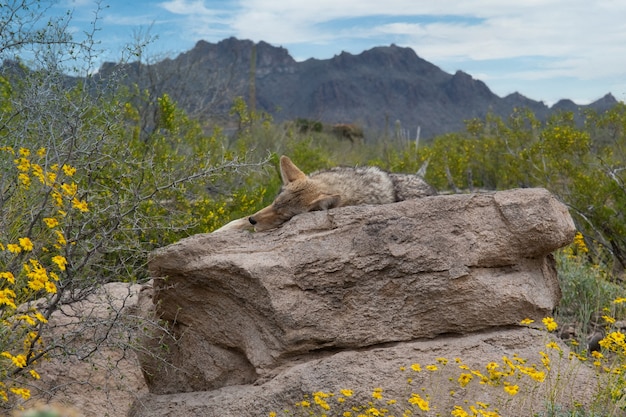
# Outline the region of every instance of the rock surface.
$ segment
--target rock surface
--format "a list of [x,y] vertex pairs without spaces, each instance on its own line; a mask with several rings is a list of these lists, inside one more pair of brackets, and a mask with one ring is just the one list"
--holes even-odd
[[[425,340],[443,335],[463,335],[515,326],[524,318],[540,319],[550,314],[561,296],[550,252],[571,242],[576,229],[566,208],[544,189],[522,189],[485,194],[438,196],[380,206],[357,206],[299,215],[277,230],[254,234],[238,231],[194,236],[154,252],[149,264],[155,283],[153,303],[156,315],[170,324],[169,332],[152,335],[152,354],[139,356],[152,394],[203,391],[203,415],[212,415],[209,398],[236,392],[225,387],[239,385],[236,395],[245,396],[267,390],[268,385],[307,366],[311,381],[334,380],[333,374],[319,375],[311,362],[323,357],[332,372],[336,355],[348,355],[356,361],[362,351],[381,352],[398,343],[415,351]],[[446,339],[451,353],[457,338]],[[288,383],[302,386],[300,376]],[[373,366],[392,366],[396,364],[372,362]],[[497,346],[500,350],[513,343],[509,341]],[[154,415],[135,410],[137,416]],[[258,415],[238,412],[224,415]],[[380,369],[372,381],[380,379]]]
[[56,404],[70,416],[95,417],[122,417],[126,416],[134,400],[148,392],[134,349],[137,331],[134,315],[140,286],[122,283],[109,283],[83,301],[65,305],[53,314],[49,321],[51,330],[46,340],[46,345],[53,344],[57,341],[66,349],[60,354],[56,354],[36,368],[42,378],[30,386],[32,398],[23,405],[26,409],[41,403]]
[[[545,332],[527,328],[489,330],[461,336],[441,336],[434,339],[375,346],[363,349],[323,352],[303,358],[294,358],[290,367],[283,369],[275,378],[255,384],[224,387],[216,390],[162,395],[148,394],[134,404],[129,417],[266,417],[273,411],[280,415],[307,415],[313,409],[321,416],[323,411],[314,404],[310,394],[319,391],[334,393],[338,397],[341,389],[353,389],[354,395],[344,404],[338,403],[334,397],[328,400],[333,412],[327,415],[341,416],[344,410],[351,411],[353,405],[362,406],[374,401],[374,406],[391,410],[390,415],[401,415],[409,406],[407,401],[411,394],[429,395],[432,414],[423,414],[415,410],[414,415],[433,415],[449,416],[454,405],[462,406],[468,411],[468,405],[476,405],[477,401],[490,404],[490,410],[497,408],[504,417],[528,417],[545,410],[546,390],[550,389],[554,402],[563,405],[571,404],[574,400],[584,403],[594,386],[594,372],[575,360],[558,362],[558,352],[547,350],[545,345],[550,339]],[[453,359],[461,358],[464,364],[487,375],[485,365],[492,361],[502,365],[502,357],[506,355],[513,360],[514,353],[527,360],[526,365],[538,365],[536,369],[543,369],[539,350],[547,351],[555,363],[545,382],[540,384],[525,376],[509,378],[511,382],[520,386],[519,394],[513,398],[503,390],[503,384],[496,386],[482,385],[476,378],[462,389],[457,382],[462,371]],[[383,387],[383,400],[373,401],[372,391]],[[313,406],[304,410],[294,405],[306,398]],[[425,370],[427,364],[435,364],[439,369],[433,372]],[[410,365],[418,363],[423,367],[419,373],[412,370]],[[450,361],[444,367],[436,358],[445,358]],[[560,375],[562,382],[560,386],[554,383]],[[393,406],[386,402],[393,399],[398,401]],[[283,412],[287,407],[289,414]]]

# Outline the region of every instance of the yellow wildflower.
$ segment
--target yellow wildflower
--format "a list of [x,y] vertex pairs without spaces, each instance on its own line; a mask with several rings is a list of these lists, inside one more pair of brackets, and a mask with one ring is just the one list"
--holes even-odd
[[551,332],[556,330],[558,326],[556,322],[553,318],[549,317],[546,317],[542,319],[542,321],[547,331]]
[[47,293],[54,294],[58,291],[57,290],[56,286],[53,282],[49,281],[46,281],[44,285],[44,287]]
[[15,356],[11,356],[10,358],[14,364],[16,366],[19,368],[24,368],[27,364],[25,355],[21,354],[19,354]]
[[65,163],[62,167],[62,169],[65,174],[66,175],[70,177],[74,175],[76,171],[76,168],[66,164]]
[[573,243],[578,250],[583,253],[587,253],[589,250],[586,245],[584,239],[583,235],[579,232],[577,232],[574,238],[574,239]]
[[62,207],[63,205],[63,199],[62,195],[58,192],[57,191],[53,191],[51,194],[51,196],[55,203],[58,207]]
[[523,319],[520,323],[522,325],[528,325],[534,322],[534,320],[529,318],[527,318]]
[[10,388],[10,391],[17,395],[21,396],[24,400],[28,400],[30,397],[30,390],[29,390],[25,388]]
[[626,303],[626,298],[622,297],[620,297],[613,300],[614,305],[615,304],[617,304]]
[[381,399],[383,398],[382,393],[383,389],[381,388],[375,388],[372,394],[372,397],[376,399]]
[[43,220],[47,227],[52,228],[56,227],[59,223],[57,219],[55,218],[43,218]]
[[539,382],[543,382],[544,381],[546,376],[544,372],[543,371],[531,370],[533,371],[527,374],[534,380]]
[[47,172],[46,174],[46,178],[47,182],[46,183],[47,185],[51,185],[55,183],[57,177],[56,173],[52,172]]
[[473,378],[472,374],[468,373],[463,373],[459,376],[458,381],[461,387],[465,387]]
[[561,349],[557,343],[553,341],[546,344],[546,346],[547,348],[552,349],[559,351],[561,351]]
[[19,238],[19,243],[23,250],[26,251],[32,251],[34,246],[32,242],[29,237],[25,237],[23,238]]
[[37,150],[37,155],[41,158],[43,158],[46,154],[46,148],[44,147],[42,147]]
[[35,312],[34,314],[36,319],[42,323],[47,323],[48,320],[39,312]]
[[421,372],[422,369],[420,364],[416,363],[415,363],[411,365],[411,369],[416,372]]
[[19,174],[18,175],[18,179],[21,184],[28,190],[31,184],[31,180],[30,178],[27,174],[21,173]]
[[7,246],[7,250],[12,253],[19,253],[23,250],[22,249],[19,245],[15,244],[8,244]]
[[10,289],[6,288],[2,290],[0,290],[0,306],[5,305],[14,309],[18,308],[17,307],[15,303],[15,292]]
[[429,409],[429,403],[418,394],[414,393],[412,393],[410,398],[408,400],[409,403],[413,405],[417,405],[422,411],[428,411]]
[[343,389],[339,391],[343,396],[348,397],[352,396],[353,395],[353,391],[349,389]]
[[57,243],[60,245],[66,245],[67,243],[67,242],[62,232],[55,230],[55,232],[57,236]]
[[69,184],[68,183],[64,183],[61,187],[62,191],[69,197],[74,197],[78,190],[78,187],[76,183],[73,182]]
[[87,202],[84,200],[79,200],[76,198],[75,197],[72,201],[72,206],[82,212],[87,212],[89,211]]
[[609,324],[614,324],[616,320],[615,318],[605,315],[603,315],[602,318]]
[[435,365],[430,365],[426,366],[426,369],[432,372],[439,370],[437,369],[439,368]]
[[67,262],[66,258],[60,255],[59,255],[52,257],[52,262],[54,262],[60,270],[64,271],[66,268]]
[[459,406],[455,406],[453,410],[451,411],[451,415],[455,417],[468,417],[470,416],[463,408]]
[[15,279],[13,274],[11,273],[13,272],[0,272],[0,278],[4,279],[10,283],[10,284],[14,284],[15,283]]
[[508,383],[505,382],[504,390],[510,395],[513,396],[517,394],[519,390],[519,386],[517,385],[512,385]]
[[31,166],[30,161],[26,158],[19,158],[14,160],[16,167],[20,172],[25,173],[29,172]]
[[489,371],[495,371],[499,366],[499,364],[495,362],[491,362],[486,365],[486,369]]
[[17,320],[23,320],[27,322],[30,326],[35,326],[36,324],[36,323],[31,316],[24,314],[16,317]]
[[45,184],[45,180],[43,168],[38,164],[32,164],[31,166],[32,170],[32,174],[43,184]]

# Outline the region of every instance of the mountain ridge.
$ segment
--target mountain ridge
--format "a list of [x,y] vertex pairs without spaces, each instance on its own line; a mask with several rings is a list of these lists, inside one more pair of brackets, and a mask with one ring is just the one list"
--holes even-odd
[[[380,133],[399,123],[404,127],[415,130],[420,126],[423,137],[427,138],[464,129],[464,120],[484,116],[490,112],[503,117],[510,115],[514,108],[529,108],[540,119],[544,119],[555,111],[575,111],[589,109],[604,111],[618,102],[610,93],[588,105],[578,105],[567,99],[561,100],[551,107],[515,92],[500,98],[483,82],[460,70],[450,74],[422,58],[412,49],[395,45],[375,47],[355,55],[344,51],[328,59],[309,58],[298,63],[285,48],[273,46],[263,41],[256,43],[231,37],[215,43],[199,40],[191,50],[149,65],[133,63],[122,66],[108,63],[101,68],[99,75],[105,77],[122,68],[127,82],[135,82],[143,89],[149,89],[157,94],[167,93],[191,114],[212,119],[225,117],[235,96],[244,96],[250,105],[250,95],[255,95],[254,109],[268,112],[278,122],[301,118],[317,120],[326,123],[357,123],[368,131]],[[254,86],[250,83],[254,71]]]

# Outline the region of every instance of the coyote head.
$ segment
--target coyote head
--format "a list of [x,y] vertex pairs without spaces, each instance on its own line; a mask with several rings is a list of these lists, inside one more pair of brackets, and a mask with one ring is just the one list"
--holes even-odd
[[320,184],[305,174],[286,156],[280,156],[280,169],[283,185],[279,194],[271,205],[259,211],[248,218],[249,222],[254,226],[256,231],[262,231],[274,228],[279,226],[298,214],[310,211],[330,209],[339,205],[341,198],[336,194],[329,194],[322,192]]

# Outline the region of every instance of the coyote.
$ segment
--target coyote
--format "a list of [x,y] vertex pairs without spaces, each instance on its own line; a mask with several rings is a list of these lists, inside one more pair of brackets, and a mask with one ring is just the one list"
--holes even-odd
[[398,174],[388,173],[376,167],[359,167],[353,168],[339,167],[306,175],[286,156],[280,156],[280,169],[283,185],[279,194],[271,205],[248,217],[232,221],[216,231],[235,229],[249,229],[253,227],[257,232],[276,228],[298,214],[310,211],[331,209],[337,207],[366,204],[384,204],[433,195],[437,192],[418,175]]

